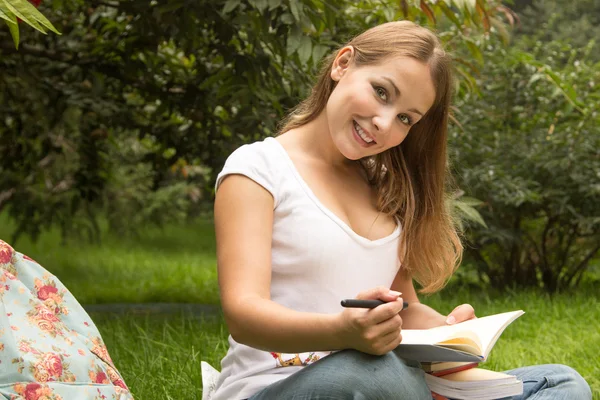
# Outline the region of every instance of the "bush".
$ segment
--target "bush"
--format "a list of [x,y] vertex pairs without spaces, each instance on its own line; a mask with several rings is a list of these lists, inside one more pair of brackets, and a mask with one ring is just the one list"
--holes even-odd
[[555,41],[550,43],[537,43],[533,53],[540,62],[532,63],[529,55],[515,48],[505,49],[492,44],[486,52],[487,62],[481,78],[482,97],[468,96],[458,106],[461,126],[453,129],[454,164],[458,170],[459,186],[472,196],[485,202],[480,210],[488,226],[473,225],[468,236],[467,258],[476,265],[482,278],[497,286],[541,286],[552,292],[578,284],[590,262],[600,249],[600,133],[600,66],[588,60],[594,43],[583,49],[574,49],[566,43]]

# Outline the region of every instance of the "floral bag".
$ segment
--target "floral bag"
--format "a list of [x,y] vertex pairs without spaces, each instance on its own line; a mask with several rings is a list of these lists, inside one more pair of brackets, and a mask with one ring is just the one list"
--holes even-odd
[[29,257],[14,251],[12,247],[0,239],[0,398],[15,400],[132,400],[132,396],[110,357],[99,332],[87,313],[72,295],[58,279]]

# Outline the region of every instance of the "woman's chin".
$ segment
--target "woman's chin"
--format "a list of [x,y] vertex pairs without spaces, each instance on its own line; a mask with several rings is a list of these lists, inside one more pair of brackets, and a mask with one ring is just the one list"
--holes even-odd
[[342,142],[344,143],[336,143],[337,150],[338,150],[341,155],[345,158],[349,160],[356,160],[362,157],[359,153],[360,149],[353,148],[353,146],[346,142]]
[[345,143],[345,146],[341,149],[341,153],[349,160],[358,160],[370,155],[370,153],[364,148],[360,147],[355,143]]

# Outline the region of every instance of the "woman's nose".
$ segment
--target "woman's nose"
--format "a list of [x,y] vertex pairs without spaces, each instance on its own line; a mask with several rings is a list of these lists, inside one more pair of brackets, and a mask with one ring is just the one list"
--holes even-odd
[[391,128],[395,118],[395,115],[392,115],[392,113],[386,112],[387,113],[382,113],[378,115],[373,118],[373,123],[378,133],[383,134],[388,133]]

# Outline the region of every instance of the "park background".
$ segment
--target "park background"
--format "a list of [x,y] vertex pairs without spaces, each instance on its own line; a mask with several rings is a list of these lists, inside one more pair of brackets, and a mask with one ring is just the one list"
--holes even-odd
[[590,383],[595,399],[600,399],[600,149],[600,2],[593,0],[517,0],[508,3],[491,0],[363,0],[177,0],[167,1],[113,0],[0,0],[0,65],[0,238],[34,259],[58,277],[88,310],[136,399],[201,399],[200,359],[217,366],[227,347],[227,331],[219,307],[212,211],[214,181],[227,156],[238,146],[276,134],[279,119],[307,94],[322,57],[360,31],[385,21],[408,19],[437,30],[455,62],[457,80],[449,145],[449,164],[455,180],[447,203],[461,223],[466,250],[462,265],[444,290],[421,300],[447,314],[456,304],[471,302],[479,315],[521,309],[528,312],[505,331],[484,367],[498,370],[539,363],[565,363],[577,369]]

